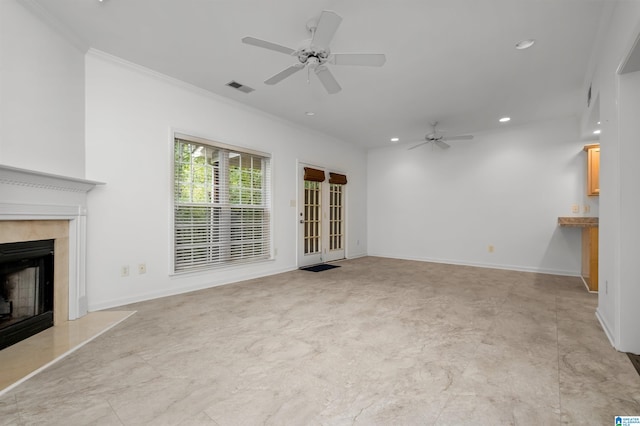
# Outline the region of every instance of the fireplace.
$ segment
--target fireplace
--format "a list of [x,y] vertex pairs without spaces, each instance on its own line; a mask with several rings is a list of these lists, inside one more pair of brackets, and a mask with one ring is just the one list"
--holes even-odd
[[[0,164],[0,244],[17,243],[46,240],[53,240],[55,254],[53,272],[54,276],[53,315],[54,326],[82,317],[88,312],[88,301],[86,291],[86,243],[87,195],[90,190],[103,183],[78,178],[62,176],[36,171],[22,169]],[[5,302],[3,312],[10,309]]]
[[54,249],[54,240],[39,240],[0,244],[0,349],[4,348],[25,339],[54,325],[53,311]]

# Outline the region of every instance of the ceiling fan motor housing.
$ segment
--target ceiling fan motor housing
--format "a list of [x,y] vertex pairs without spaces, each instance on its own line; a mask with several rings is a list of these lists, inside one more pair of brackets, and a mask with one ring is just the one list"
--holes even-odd
[[310,58],[316,58],[319,65],[324,64],[328,59],[330,54],[328,50],[317,50],[310,48],[302,48],[298,51],[297,56],[299,60],[302,64],[306,64]]

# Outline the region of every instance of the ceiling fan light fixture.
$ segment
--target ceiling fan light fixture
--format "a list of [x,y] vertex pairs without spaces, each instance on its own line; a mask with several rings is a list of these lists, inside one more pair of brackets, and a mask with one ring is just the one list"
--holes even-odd
[[593,131],[593,134],[597,135],[601,134],[601,130],[599,129],[597,129]]
[[298,62],[266,80],[264,84],[271,85],[276,84],[295,73],[307,67],[308,72],[313,70],[328,94],[335,94],[341,91],[341,87],[333,75],[328,65],[350,65],[380,67],[386,62],[385,54],[369,53],[332,53],[330,49],[330,43],[343,19],[333,11],[323,10],[318,19],[309,20],[307,27],[311,34],[311,39],[305,40],[300,48],[294,49],[264,40],[249,36],[240,39],[243,43],[297,57]]
[[397,137],[393,137],[389,140],[394,143],[395,143],[399,141],[399,138]]
[[523,50],[527,49],[531,47],[535,44],[535,40],[533,39],[525,39],[527,40],[518,41],[520,42],[516,43],[515,48],[519,50]]
[[307,116],[314,116],[315,114],[315,112],[310,111],[306,111],[305,114]]
[[499,119],[499,122],[504,123],[508,122],[512,119],[509,117],[503,117]]

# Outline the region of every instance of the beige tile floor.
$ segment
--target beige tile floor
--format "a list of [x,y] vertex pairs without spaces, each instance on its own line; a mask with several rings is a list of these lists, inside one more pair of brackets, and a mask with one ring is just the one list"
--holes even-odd
[[135,313],[130,311],[125,312],[119,311],[92,312],[78,320],[66,322],[49,329],[0,351],[0,393],[4,393],[19,383],[82,346]]
[[578,278],[367,257],[343,262],[339,268],[318,273],[297,271],[123,307],[138,313],[0,397],[0,424],[123,425],[310,425],[375,425],[522,424],[527,425],[584,424],[613,425],[613,415],[640,415],[640,379],[627,357],[611,348],[594,315],[598,296],[587,293]]

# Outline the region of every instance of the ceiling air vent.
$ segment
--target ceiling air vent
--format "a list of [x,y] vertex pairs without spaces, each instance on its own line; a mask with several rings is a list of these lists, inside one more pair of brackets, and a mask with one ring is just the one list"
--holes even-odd
[[239,83],[235,81],[232,81],[226,84],[226,85],[233,88],[245,93],[249,93],[256,90],[250,87]]

